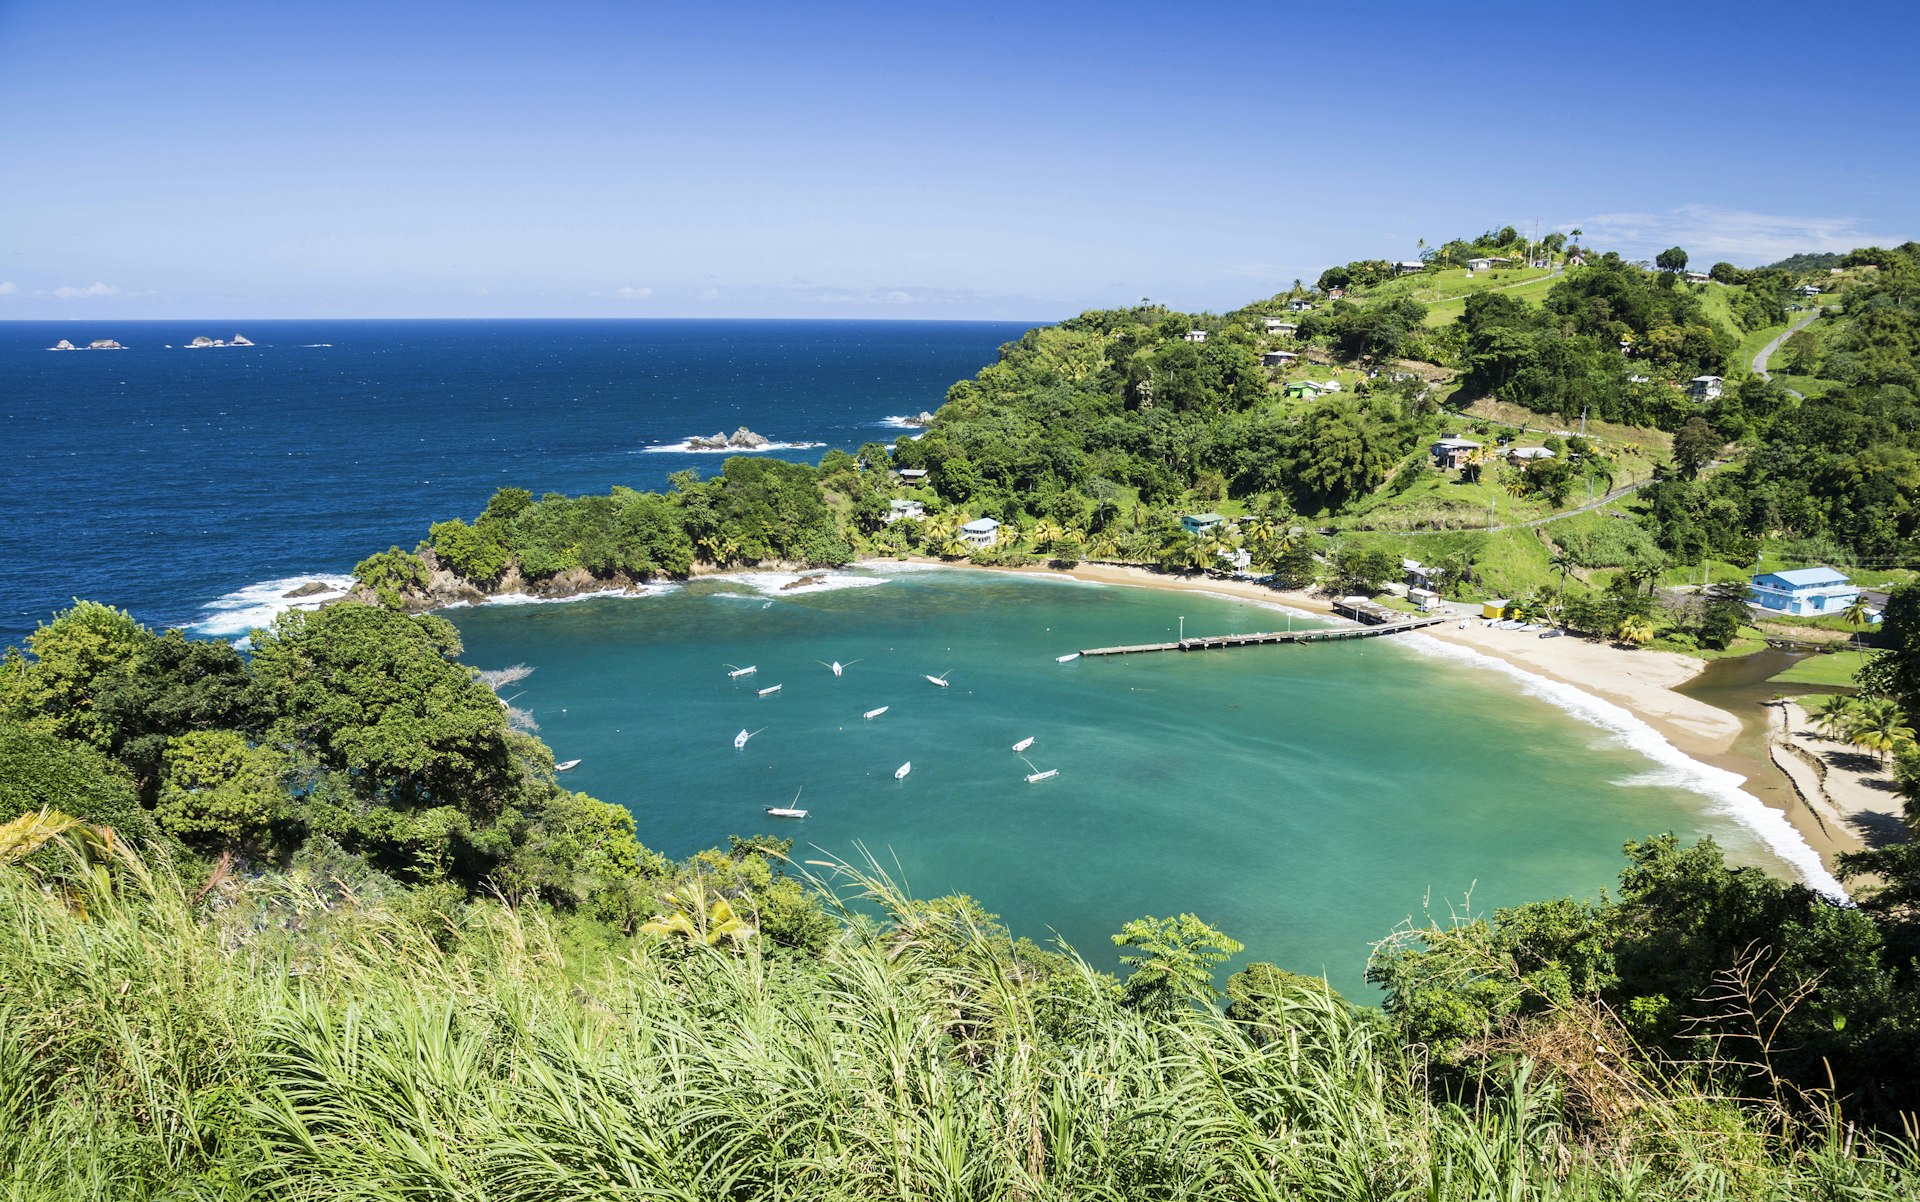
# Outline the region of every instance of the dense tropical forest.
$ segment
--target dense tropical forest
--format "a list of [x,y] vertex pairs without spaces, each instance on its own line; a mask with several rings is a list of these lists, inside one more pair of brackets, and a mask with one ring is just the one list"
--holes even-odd
[[[1642,266],[1555,235],[1535,243],[1504,229],[1444,244],[1411,264],[1362,259],[1231,314],[1190,316],[1147,303],[1032,330],[950,394],[923,436],[827,453],[817,467],[742,455],[709,479],[678,473],[667,492],[570,497],[503,488],[483,510],[360,563],[353,600],[281,616],[243,649],[150,630],[110,606],[77,602],[0,659],[0,1175],[8,1197],[320,1197],[1901,1198],[1920,1190],[1920,843],[1895,844],[1842,859],[1859,904],[1845,904],[1661,835],[1628,845],[1618,890],[1379,933],[1365,999],[1262,962],[1196,915],[1114,916],[1120,973],[1014,937],[972,897],[910,898],[873,865],[796,865],[785,842],[745,837],[676,863],[643,847],[627,811],[564,787],[532,721],[501,696],[513,674],[467,668],[452,624],[418,609],[489,590],[594,588],[734,566],[915,553],[987,563],[1113,561],[1212,571],[1236,556],[1277,583],[1373,590],[1418,553],[1456,596],[1504,589],[1581,631],[1680,648],[1738,645],[1750,619],[1736,582],[1758,562],[1913,563],[1920,246],[1688,277],[1679,247]],[[1920,587],[1886,567],[1892,593],[1853,705],[1920,829]],[[1795,326],[1771,380],[1742,372],[1739,358]],[[1664,574],[1718,570],[1723,583],[1676,601]],[[1449,432],[1476,436],[1462,463],[1438,463],[1432,444]],[[1617,519],[1575,511],[1632,478]],[[1227,520],[1194,536],[1179,518],[1208,511]],[[1501,431],[1551,454],[1504,455]],[[982,516],[1001,523],[980,542],[962,528]]]

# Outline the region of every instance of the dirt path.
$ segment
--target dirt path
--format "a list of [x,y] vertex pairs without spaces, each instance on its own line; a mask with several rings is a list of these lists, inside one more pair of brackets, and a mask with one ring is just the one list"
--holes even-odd
[[[1763,347],[1754,357],[1751,364],[1752,371],[1763,379],[1771,381],[1768,366],[1771,356],[1776,353],[1791,335],[1807,327],[1820,317],[1825,310],[1817,305],[1813,310],[1790,326],[1777,337]],[[1794,390],[1788,389],[1795,396],[1804,400],[1804,395]]]

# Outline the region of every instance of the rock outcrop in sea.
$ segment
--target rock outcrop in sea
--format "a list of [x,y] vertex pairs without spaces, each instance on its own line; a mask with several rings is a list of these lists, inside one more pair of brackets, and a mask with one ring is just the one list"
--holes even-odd
[[759,449],[768,445],[770,440],[742,426],[731,435],[719,433],[709,437],[691,437],[685,441],[688,448],[696,450]]
[[211,338],[207,336],[197,336],[187,345],[188,349],[218,348],[231,347],[247,347],[255,345],[243,335],[236,333],[231,340],[226,340]]

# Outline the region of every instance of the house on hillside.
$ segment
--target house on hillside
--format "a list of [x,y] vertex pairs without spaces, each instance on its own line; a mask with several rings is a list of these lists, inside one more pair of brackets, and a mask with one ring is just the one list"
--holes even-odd
[[1505,454],[1510,461],[1521,464],[1539,460],[1547,460],[1555,457],[1555,451],[1543,446],[1534,446],[1530,447],[1510,447]]
[[984,548],[992,547],[996,542],[1000,524],[995,518],[983,517],[962,525],[959,530],[959,538],[972,546]]
[[1286,351],[1269,351],[1262,354],[1262,365],[1267,366],[1287,366],[1300,357],[1296,352]]
[[1705,402],[1715,400],[1722,396],[1724,389],[1724,379],[1716,375],[1701,375],[1690,379],[1687,390],[1689,397],[1696,402]]
[[1189,343],[1205,343],[1207,340],[1207,331],[1198,329],[1191,329],[1183,336],[1183,340]]
[[1291,337],[1298,333],[1298,324],[1279,318],[1270,318],[1265,319],[1265,331],[1269,334],[1276,334]]
[[1401,276],[1419,273],[1425,270],[1426,262],[1414,260],[1412,261],[1401,261],[1395,264],[1395,276]]
[[1430,449],[1437,466],[1444,470],[1452,470],[1462,468],[1472,455],[1482,447],[1482,443],[1454,435],[1448,435],[1435,442]]
[[1313,302],[1306,298],[1294,298],[1288,302],[1288,307],[1291,312],[1299,313],[1310,311],[1315,307]]
[[1481,257],[1469,259],[1466,265],[1468,270],[1476,273],[1481,271],[1490,270],[1497,266],[1508,264],[1512,261],[1511,258],[1496,256],[1492,257]]
[[1816,284],[1808,283],[1801,286],[1795,290],[1800,295],[1804,297],[1814,297],[1821,295],[1821,289]]
[[922,519],[925,515],[925,510],[922,502],[910,499],[891,499],[889,503],[889,512],[884,521],[888,524],[905,519]]
[[1842,573],[1827,566],[1765,573],[1753,576],[1750,583],[1749,604],[1761,610],[1798,616],[1814,616],[1840,613],[1860,595],[1860,590]]
[[1429,567],[1414,559],[1402,558],[1401,563],[1405,582],[1409,587],[1430,590],[1436,587],[1436,583],[1441,574],[1438,568]]
[[922,483],[928,475],[928,469],[920,468],[904,468],[897,473],[903,481],[912,484]]
[[1220,527],[1225,521],[1224,517],[1216,513],[1207,513],[1184,515],[1181,519],[1182,528],[1190,535],[1200,535]]
[[1689,271],[1684,273],[1684,278],[1687,282],[1694,283],[1708,283],[1712,281],[1712,277],[1708,273],[1695,271]]
[[1317,399],[1321,396],[1341,391],[1341,387],[1338,381],[1297,380],[1288,382],[1284,389],[1287,397],[1297,399]]

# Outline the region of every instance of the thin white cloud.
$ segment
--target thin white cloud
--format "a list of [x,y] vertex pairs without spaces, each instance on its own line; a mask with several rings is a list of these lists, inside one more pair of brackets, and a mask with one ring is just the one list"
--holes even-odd
[[1838,252],[1863,246],[1898,244],[1910,236],[1872,231],[1858,217],[1768,214],[1692,203],[1664,213],[1623,212],[1601,214],[1559,224],[1556,229],[1582,229],[1582,242],[1635,258],[1648,257],[1667,246],[1678,245],[1686,249],[1692,259],[1703,262],[1722,259],[1746,265],[1771,262],[1799,252]]
[[55,298],[65,300],[119,296],[121,292],[119,288],[105,283],[97,282],[84,287],[67,286],[63,285],[52,290],[50,295]]
[[875,305],[902,306],[923,304],[964,303],[981,299],[981,294],[965,289],[907,286],[896,286],[867,289],[830,289],[809,291],[805,296],[810,303],[828,305]]
[[699,293],[697,299],[704,301],[715,301],[721,299],[721,293],[719,289],[715,287],[708,287]]
[[611,295],[618,299],[632,299],[637,300],[646,299],[652,296],[653,290],[649,287],[624,286],[615,290]]
[[0,280],[0,296],[10,296],[17,295],[20,291],[17,285],[13,281],[7,280]]

